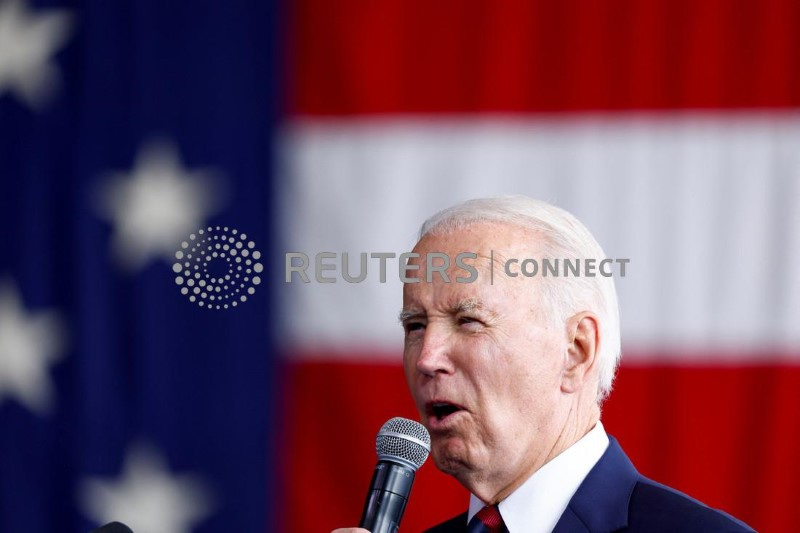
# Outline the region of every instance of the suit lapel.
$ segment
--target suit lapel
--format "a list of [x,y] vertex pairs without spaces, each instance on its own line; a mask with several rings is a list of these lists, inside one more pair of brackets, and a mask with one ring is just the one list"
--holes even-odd
[[585,532],[589,533],[590,531],[585,525],[569,506],[564,512],[560,518],[559,521],[553,531],[553,533],[581,533]]
[[617,442],[613,437],[609,437],[609,446],[584,480],[567,506],[552,533],[582,532],[583,531],[596,533],[613,531],[627,526],[629,501],[639,475]]

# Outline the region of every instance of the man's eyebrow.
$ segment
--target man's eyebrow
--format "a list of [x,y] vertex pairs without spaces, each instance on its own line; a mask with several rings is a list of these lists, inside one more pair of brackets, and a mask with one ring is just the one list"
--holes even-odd
[[[478,310],[486,309],[485,305],[478,298],[469,298],[459,301],[450,307],[448,312],[453,315]],[[402,323],[410,319],[424,317],[428,315],[422,310],[404,309],[398,313],[398,320]]]
[[451,308],[453,313],[469,312],[477,309],[481,309],[484,307],[481,301],[476,298],[469,298],[464,300],[459,301],[456,305]]
[[459,302],[451,309],[451,313],[455,315],[462,313],[467,313],[478,310],[489,319],[497,318],[497,312],[490,307],[484,304],[484,302],[476,298],[469,298]]
[[423,311],[415,310],[410,310],[402,309],[398,314],[398,322],[402,323],[412,318],[417,318],[425,316],[425,314]]

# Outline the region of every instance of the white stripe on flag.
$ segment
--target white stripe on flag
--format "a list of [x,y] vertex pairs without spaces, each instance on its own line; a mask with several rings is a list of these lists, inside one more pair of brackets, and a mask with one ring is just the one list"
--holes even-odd
[[[524,194],[554,203],[576,214],[596,236],[609,257],[631,258],[626,277],[616,279],[620,297],[624,349],[638,355],[666,349],[679,360],[697,351],[737,363],[769,353],[771,358],[800,356],[800,115],[793,113],[748,113],[702,114],[603,114],[587,116],[408,119],[367,118],[299,120],[287,125],[284,136],[286,159],[283,163],[283,232],[288,252],[410,252],[418,225],[435,211],[465,199],[487,195]],[[323,350],[372,357],[377,353],[400,354],[403,335],[395,317],[401,305],[401,288],[396,272],[390,269],[387,284],[378,283],[373,260],[367,281],[361,283],[307,284],[296,282],[284,285],[290,345],[300,352]]]

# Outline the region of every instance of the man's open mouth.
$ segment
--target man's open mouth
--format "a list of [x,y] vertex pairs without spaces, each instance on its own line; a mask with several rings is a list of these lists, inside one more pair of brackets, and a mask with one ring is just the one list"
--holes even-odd
[[426,405],[426,409],[428,416],[432,416],[440,421],[456,412],[463,410],[463,407],[449,402],[438,401],[436,402],[430,402]]

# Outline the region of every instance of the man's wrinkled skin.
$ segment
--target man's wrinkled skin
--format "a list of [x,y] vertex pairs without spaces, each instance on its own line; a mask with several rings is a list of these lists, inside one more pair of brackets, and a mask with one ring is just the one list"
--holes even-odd
[[[492,285],[485,270],[474,283],[445,283],[436,272],[429,284],[426,280],[424,256],[429,252],[443,252],[452,257],[466,250],[479,252],[474,264],[486,270],[491,249],[497,262],[509,257],[535,257],[541,237],[531,231],[502,223],[477,223],[457,232],[427,235],[416,245],[419,283],[404,284],[403,325],[405,332],[404,365],[408,385],[424,424],[431,433],[433,457],[438,468],[459,480],[469,490],[486,503],[498,503],[523,483],[534,472],[586,434],[599,420],[597,351],[601,338],[597,316],[580,308],[564,321],[557,320],[543,302],[540,278],[511,278],[495,273]],[[440,419],[431,407],[445,402],[457,405],[461,410]],[[450,279],[462,274],[453,269]]]

